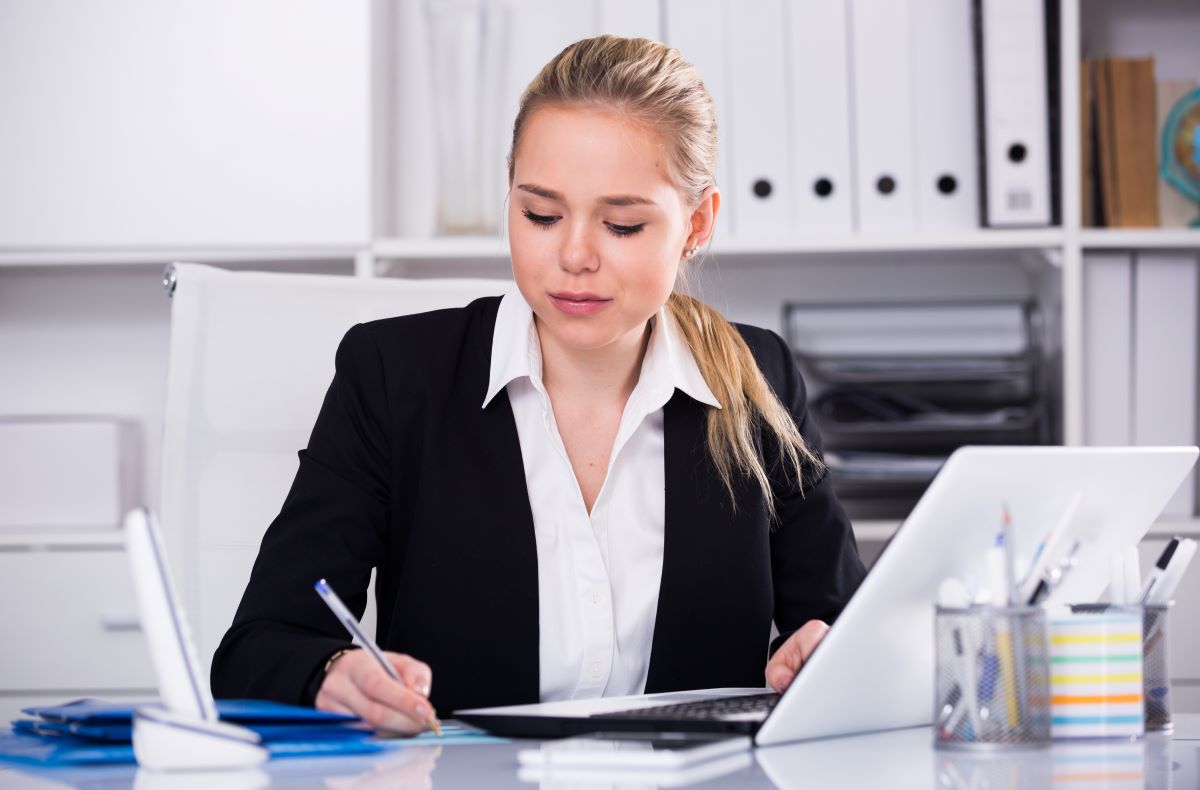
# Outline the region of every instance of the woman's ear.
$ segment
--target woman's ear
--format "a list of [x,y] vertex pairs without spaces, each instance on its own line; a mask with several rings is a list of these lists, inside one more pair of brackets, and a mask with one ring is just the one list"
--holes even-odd
[[688,238],[687,249],[699,249],[708,245],[715,229],[715,220],[719,210],[721,197],[719,190],[714,184],[705,189],[697,206],[692,212],[690,219],[691,229]]

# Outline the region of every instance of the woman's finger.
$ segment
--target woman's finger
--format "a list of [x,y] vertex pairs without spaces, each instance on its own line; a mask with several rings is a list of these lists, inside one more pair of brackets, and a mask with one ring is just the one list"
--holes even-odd
[[[372,697],[349,677],[339,677],[330,682],[330,694],[333,704],[339,704],[347,708],[354,714],[374,727],[406,735],[412,735],[427,729],[426,719]],[[385,678],[395,686],[394,682],[384,674]],[[413,697],[418,697],[413,692],[407,692]]]
[[407,655],[389,652],[384,654],[394,667],[400,674],[406,685],[421,696],[428,697],[431,691],[432,675],[431,668],[425,663]]
[[778,693],[782,693],[791,683],[795,679],[796,671],[787,665],[783,660],[778,658],[778,652],[777,657],[772,659],[766,669],[766,678],[768,685]]
[[403,683],[396,681],[374,662],[373,661],[361,663],[351,668],[350,675],[356,686],[369,700],[401,713],[425,726],[431,725],[435,715],[428,701],[425,697]]
[[765,673],[767,682],[775,691],[782,693],[790,685],[801,668],[811,656],[829,629],[827,624],[819,620],[810,620],[788,638],[771,659],[768,664]]

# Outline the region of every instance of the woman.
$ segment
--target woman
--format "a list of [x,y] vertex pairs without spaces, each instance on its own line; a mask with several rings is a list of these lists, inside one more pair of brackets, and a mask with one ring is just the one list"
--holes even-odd
[[[653,41],[603,36],[574,43],[546,65],[523,95],[509,157],[508,226],[514,275],[521,296],[481,299],[464,308],[371,322],[350,329],[337,352],[335,375],[283,509],[267,533],[234,622],[213,659],[212,684],[216,695],[265,697],[357,714],[378,727],[411,734],[422,729],[443,709],[724,686],[788,685],[865,575],[849,525],[819,458],[819,435],[806,413],[804,385],[782,340],[761,328],[733,327],[705,304],[672,289],[710,238],[721,201],[713,180],[717,131],[713,105],[695,70],[674,50]],[[377,570],[378,641],[406,682],[396,683],[350,640],[311,588],[322,576],[361,614],[372,567]],[[768,662],[768,636],[773,619],[782,633]]]

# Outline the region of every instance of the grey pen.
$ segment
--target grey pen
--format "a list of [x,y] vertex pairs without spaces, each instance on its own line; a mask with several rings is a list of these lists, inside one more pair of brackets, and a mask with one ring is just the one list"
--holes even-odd
[[[367,636],[353,614],[323,578],[315,582],[314,589],[359,645],[369,653],[390,677],[402,685],[407,685],[395,668],[372,639]],[[439,736],[442,734],[440,724],[436,716],[431,716],[427,723]]]

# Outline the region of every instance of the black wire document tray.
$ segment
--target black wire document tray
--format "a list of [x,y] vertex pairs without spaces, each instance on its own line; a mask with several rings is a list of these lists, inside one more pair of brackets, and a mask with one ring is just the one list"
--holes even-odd
[[974,403],[1007,403],[1038,397],[1042,357],[1039,316],[1033,303],[1013,301],[979,302],[849,303],[791,303],[785,306],[785,324],[790,345],[808,376],[824,384],[887,386],[893,390],[946,403],[958,400]]
[[1049,442],[1046,376],[1040,315],[1033,301],[789,303],[785,307],[784,321],[789,341],[809,386],[809,411],[820,428],[838,490],[852,516],[896,517],[905,515],[932,477],[932,470],[954,450],[966,444],[1031,445]]

